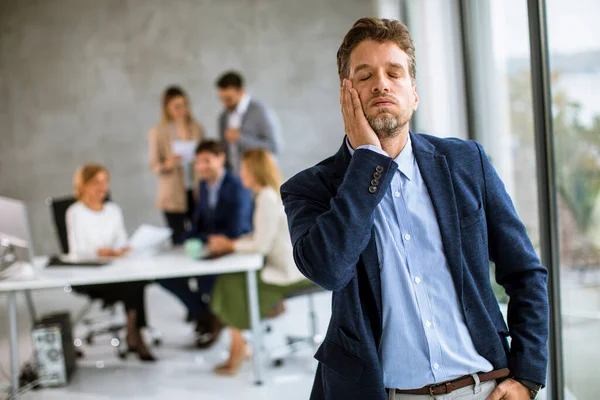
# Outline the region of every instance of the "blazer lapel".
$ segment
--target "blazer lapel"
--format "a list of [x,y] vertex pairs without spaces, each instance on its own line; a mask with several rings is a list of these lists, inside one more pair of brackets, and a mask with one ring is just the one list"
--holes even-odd
[[217,203],[214,210],[214,215],[222,215],[227,214],[226,210],[223,210],[223,207],[228,207],[228,203],[227,200],[231,198],[229,191],[230,190],[229,185],[229,172],[225,172],[217,198]]
[[224,136],[227,124],[227,112],[225,111],[223,111],[219,119],[219,129],[220,137],[223,141],[224,140]]
[[451,174],[445,156],[435,153],[435,147],[425,139],[420,136],[411,133],[411,138],[413,145],[413,151],[421,174],[427,188],[436,213],[444,251],[459,299],[462,301],[462,275],[460,229],[456,201]]

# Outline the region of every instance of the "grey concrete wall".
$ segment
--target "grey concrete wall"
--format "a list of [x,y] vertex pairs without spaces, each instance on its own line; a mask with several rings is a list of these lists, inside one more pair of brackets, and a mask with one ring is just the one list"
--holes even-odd
[[29,207],[36,252],[56,252],[56,242],[45,197],[70,193],[72,175],[78,165],[90,161],[102,162],[111,170],[113,196],[123,208],[130,231],[142,222],[163,223],[154,205],[156,181],[148,170],[146,132],[158,121],[160,93],[167,84],[180,83],[191,95],[193,110],[211,137],[216,135],[216,119],[220,108],[213,85],[216,77],[226,69],[237,68],[245,73],[251,94],[274,107],[280,118],[286,144],[280,160],[285,177],[309,166],[337,150],[344,132],[339,107],[335,54],[343,36],[356,18],[373,13],[369,0],[55,0],[0,0],[0,195],[23,199]]

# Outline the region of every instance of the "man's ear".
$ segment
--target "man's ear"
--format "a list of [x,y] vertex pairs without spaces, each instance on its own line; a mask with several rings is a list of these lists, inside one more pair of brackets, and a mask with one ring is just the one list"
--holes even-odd
[[419,99],[418,93],[417,90],[417,85],[413,85],[413,94],[414,100],[413,107],[413,111],[415,111],[418,109]]

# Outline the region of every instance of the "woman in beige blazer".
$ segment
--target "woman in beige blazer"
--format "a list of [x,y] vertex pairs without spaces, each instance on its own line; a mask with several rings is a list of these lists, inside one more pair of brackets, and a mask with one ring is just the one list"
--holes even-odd
[[[279,193],[281,178],[273,157],[266,149],[253,149],[244,151],[241,164],[241,178],[244,185],[255,194],[255,206],[253,218],[253,232],[233,241],[224,236],[208,236],[208,248],[212,253],[221,254],[233,251],[244,252],[259,252],[265,255],[264,266],[260,272],[258,282],[260,316],[271,317],[284,311],[283,301],[291,292],[313,285],[298,271],[293,258],[293,251],[286,218]],[[246,297],[246,273],[237,274],[223,274],[218,277],[211,295],[211,308],[214,314],[218,316],[222,323],[229,325],[232,337],[229,361],[215,369],[218,374],[233,375],[238,371],[246,351],[246,345],[240,330],[250,329]]]
[[157,200],[157,207],[162,210],[168,225],[173,231],[173,244],[181,244],[183,236],[192,220],[195,194],[198,188],[193,166],[193,158],[181,157],[182,149],[196,145],[204,138],[204,131],[201,125],[196,122],[191,114],[189,100],[185,92],[179,86],[170,86],[165,90],[162,100],[162,118],[159,124],[149,132],[149,153],[151,170],[157,175],[159,180]]

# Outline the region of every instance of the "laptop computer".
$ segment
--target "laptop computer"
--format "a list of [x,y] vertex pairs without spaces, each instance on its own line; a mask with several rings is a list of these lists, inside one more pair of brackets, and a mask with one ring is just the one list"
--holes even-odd
[[35,267],[34,262],[34,253],[31,238],[31,234],[28,220],[27,209],[24,203],[18,200],[0,196],[0,244],[2,256],[0,276],[4,276],[9,274],[9,269],[14,269],[19,267],[19,262],[24,262],[29,263]]

